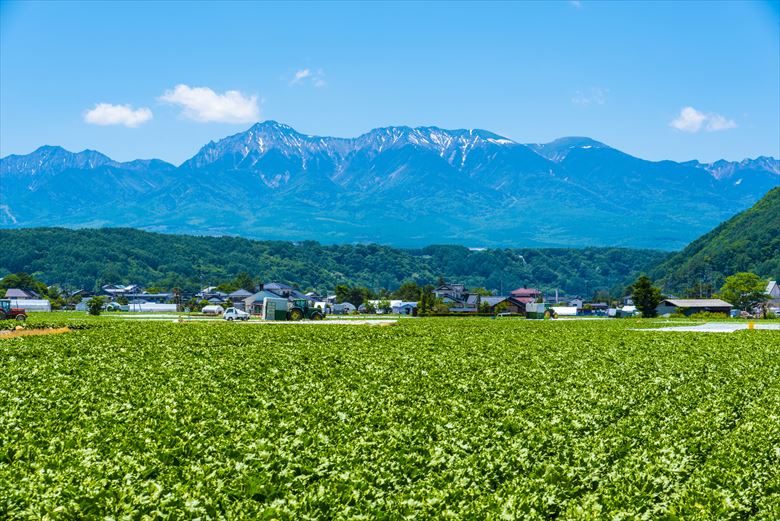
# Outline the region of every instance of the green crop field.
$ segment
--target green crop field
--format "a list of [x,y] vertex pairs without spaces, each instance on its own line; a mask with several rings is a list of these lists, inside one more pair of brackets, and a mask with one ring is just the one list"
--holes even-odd
[[780,519],[780,333],[769,331],[744,331],[731,334],[667,333],[630,330],[656,321],[542,321],[471,319],[409,319],[392,326],[319,325],[241,325],[222,323],[123,322],[101,318],[92,320],[62,318],[85,327],[71,333],[0,340],[0,517],[16,519],[524,519]]

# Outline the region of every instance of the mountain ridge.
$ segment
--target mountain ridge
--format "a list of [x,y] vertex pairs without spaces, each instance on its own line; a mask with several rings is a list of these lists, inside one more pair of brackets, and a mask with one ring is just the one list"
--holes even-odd
[[127,226],[169,233],[235,234],[259,239],[320,240],[324,242],[375,242],[405,247],[445,241],[469,245],[561,247],[574,246],[615,246],[678,249],[719,222],[750,206],[771,188],[780,185],[780,162],[774,158],[710,163],[642,160],[587,137],[566,137],[544,144],[522,144],[481,128],[448,130],[437,127],[381,127],[352,138],[310,136],[277,121],[266,121],[206,145],[179,166],[155,159],[118,162],[94,150],[71,153],[60,147],[42,147],[28,155],[13,155],[0,159],[1,228],[60,225],[72,227]]

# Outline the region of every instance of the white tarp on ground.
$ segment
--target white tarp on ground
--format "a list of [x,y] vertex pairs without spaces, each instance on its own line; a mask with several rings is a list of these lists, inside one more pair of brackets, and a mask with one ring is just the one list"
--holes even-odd
[[13,308],[21,308],[28,312],[37,311],[43,311],[47,312],[51,311],[51,305],[49,301],[44,299],[11,299],[10,306]]
[[176,312],[177,308],[176,304],[143,303],[130,303],[128,311],[133,312]]
[[[655,328],[641,329],[633,329],[637,331],[653,331],[676,332],[695,332],[718,333],[732,333],[736,331],[749,329],[748,322],[732,323],[709,323],[694,325]],[[765,323],[753,322],[753,328],[757,330],[771,330],[780,331],[780,324],[776,323]]]

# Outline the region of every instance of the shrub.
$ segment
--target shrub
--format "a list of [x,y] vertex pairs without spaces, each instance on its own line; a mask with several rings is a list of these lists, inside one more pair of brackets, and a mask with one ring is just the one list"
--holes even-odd
[[691,315],[687,318],[704,320],[709,319],[728,319],[729,317],[726,313],[717,313],[704,311],[702,312],[698,312]]
[[102,297],[96,296],[90,299],[87,303],[88,313],[91,315],[97,316],[101,313],[103,306],[104,301]]

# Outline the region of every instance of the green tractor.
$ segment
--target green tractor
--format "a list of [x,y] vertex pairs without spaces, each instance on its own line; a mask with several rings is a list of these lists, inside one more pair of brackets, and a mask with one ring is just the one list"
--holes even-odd
[[288,320],[297,321],[304,319],[317,320],[324,320],[324,315],[320,309],[311,305],[309,301],[305,299],[294,299],[292,302],[287,314]]

